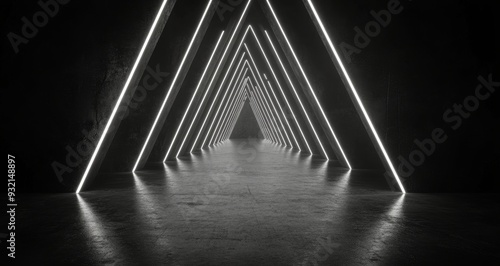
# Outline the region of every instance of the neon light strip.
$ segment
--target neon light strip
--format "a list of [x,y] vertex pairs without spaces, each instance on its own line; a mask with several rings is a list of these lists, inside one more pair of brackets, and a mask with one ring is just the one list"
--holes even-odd
[[[196,113],[194,118],[191,122],[190,126],[187,133],[184,138],[180,148],[176,156],[177,157],[179,156],[185,144],[188,137],[202,107],[205,100],[206,98],[208,101],[207,96],[209,91],[208,88],[205,92],[205,93],[202,100],[202,104],[199,105]],[[218,66],[214,74],[208,87],[209,89],[215,79],[215,76],[218,71],[222,61],[220,61]],[[238,65],[241,63],[244,57],[242,56]],[[205,123],[207,118],[206,117],[204,122]],[[235,55],[234,59],[236,57],[236,53]],[[224,58],[224,55],[221,57]]]
[[231,135],[237,122],[243,108],[244,104],[244,100],[241,100],[239,104],[239,107],[237,113],[236,112],[233,120],[231,124],[231,129],[229,133],[229,137]]
[[[273,44],[269,38],[270,43],[281,66],[294,92],[303,111],[307,119],[320,146],[326,158],[329,160],[329,158],[325,150],[312,122],[297,92],[295,87],[292,82],[292,81],[285,68]],[[266,35],[269,37],[266,31]]]
[[[214,129],[212,136],[209,142],[208,141],[208,146],[213,143],[212,141],[216,133],[221,121],[223,118],[228,106],[226,104],[222,112],[219,116],[219,112],[225,101],[227,94],[230,90],[233,80],[232,78],[226,89],[223,98],[220,103],[215,115],[212,123],[214,123],[216,119],[218,121],[217,125]],[[233,87],[229,96],[228,101],[231,99],[234,92],[235,88],[237,85],[241,75],[241,71]],[[212,127],[210,127],[209,131],[208,131],[204,141],[203,140],[202,147],[203,147],[206,142],[207,138],[211,131]],[[244,65],[243,64],[241,70],[243,70],[244,69]],[[238,69],[239,68],[235,68],[235,74]],[[248,70],[247,68],[244,75],[245,75]],[[245,52],[242,56],[242,58],[245,54]],[[233,77],[234,79],[234,75],[233,73]],[[220,118],[218,119],[216,118],[218,117]]]
[[271,131],[271,132],[275,134],[275,142],[281,145],[282,145],[276,133],[276,129],[271,119],[267,109],[266,109],[260,96],[256,90],[252,82],[250,80],[250,86],[253,90],[253,94],[252,94],[254,97],[259,107],[260,105],[261,112],[263,115],[265,119],[267,119],[268,126]]
[[[269,134],[268,134],[266,125],[264,123],[260,115],[256,109],[256,106],[254,105],[253,98],[252,99],[249,95],[249,101],[253,111],[254,111],[256,117],[259,122],[260,120],[261,125],[261,129],[266,140],[270,140]],[[249,89],[250,88],[247,88],[248,94],[250,94]]]
[[[229,138],[228,133],[229,133],[230,125],[231,125],[230,121],[227,121],[223,127],[221,127],[222,129],[222,137],[220,138]],[[247,93],[245,89],[248,85],[248,77],[247,77],[244,88],[242,88],[242,92],[245,96],[246,99],[247,97]]]
[[259,120],[258,116],[255,111],[249,98],[249,103],[251,107],[252,111],[253,112],[256,119],[259,125],[260,129],[262,133],[265,137],[266,139],[267,137],[265,135],[264,131],[263,126],[261,123],[260,118]]
[[[269,93],[265,83],[264,82],[256,65],[252,57],[246,44],[245,43],[245,47],[247,51],[248,52],[254,67],[261,82],[263,89],[259,90],[265,91],[268,98],[271,103],[271,105],[273,108],[276,117],[277,116],[278,117],[278,121],[279,121],[281,125],[281,129],[283,130],[290,145],[293,149],[293,145],[290,139],[286,129],[276,108]],[[257,84],[258,82],[253,71],[252,70],[252,74]]]
[[[219,123],[222,118],[224,113],[220,113],[220,111],[225,102],[226,97],[229,91],[231,91],[230,96],[228,99],[228,102],[234,91],[234,89],[237,85],[239,81],[240,83],[244,80],[244,76],[242,76],[241,75],[241,71],[246,70],[245,71],[245,76],[248,69],[244,70],[244,63],[241,67],[241,70],[239,75],[234,85],[233,86],[233,90],[230,90],[232,82],[233,82],[234,74],[236,74],[239,66],[235,69],[233,76],[233,77],[228,85],[225,90],[223,97],[221,101],[218,105],[217,111],[215,113],[208,131],[207,132],[201,147],[205,147],[205,144],[208,138],[208,137],[212,131],[212,127],[217,119],[218,118]],[[216,132],[216,128],[215,128],[212,134],[212,139]],[[245,55],[245,53],[243,53],[242,58],[242,60]],[[227,107],[227,103],[224,108],[225,111]],[[210,142],[209,142],[207,146],[210,146]],[[240,76],[243,78],[240,80]]]
[[[295,122],[296,122],[298,128],[305,143],[310,154],[312,154],[312,151],[307,140],[299,123],[292,108],[280,83],[273,69],[271,64],[268,59],[266,54],[262,46],[261,45],[259,40],[252,28],[251,28],[251,25],[249,28],[251,29],[254,36],[264,57],[265,58],[268,65],[279,88],[282,95],[285,100],[290,111],[291,112]],[[283,64],[281,64],[281,65],[283,69]]]
[[86,180],[96,158],[98,154],[111,125],[121,104],[125,94],[137,70],[139,64],[141,60],[153,34],[160,19],[168,0],[164,0],[156,16],[140,51],[131,71],[121,92],[113,110],[100,139],[85,171],[80,182],[76,191],[77,195],[81,190]]
[[202,82],[210,65],[215,54],[219,46],[221,40],[224,34],[223,30],[219,38],[206,66],[203,72],[198,84],[185,112],[181,121],[177,129],[173,139],[167,152],[164,159],[164,163],[167,160],[177,138],[180,130],[183,126],[186,117],[198,92]]
[[243,106],[242,104],[244,103],[243,98],[244,100],[244,95],[243,90],[241,90],[239,95],[237,104],[233,106],[233,111],[232,113],[229,121],[230,121],[232,125],[234,125],[239,117],[241,110]]
[[271,135],[271,139],[273,142],[281,144],[276,136],[274,127],[270,120],[269,116],[268,116],[266,111],[262,104],[262,103],[259,97],[257,96],[256,95],[255,89],[249,83],[249,87],[254,89],[253,90],[253,92],[251,89],[250,93],[254,99],[257,107],[258,107],[260,112],[266,123],[268,128]]
[[[217,68],[219,68],[223,61],[223,59],[229,48],[240,24],[243,19],[244,15],[245,15],[252,0],[249,0],[240,18],[227,46],[226,47],[223,57],[221,59]],[[213,107],[214,101],[211,105],[203,123],[190,151],[190,153],[192,153],[197,143],[201,133],[203,131],[206,120],[210,114]],[[227,71],[219,88],[215,97],[215,99],[217,99],[220,89],[224,83],[227,77],[228,72]],[[233,58],[228,69],[231,69],[235,59],[235,57],[233,57]],[[215,73],[210,84],[212,83],[216,76],[216,73]],[[239,53],[237,52],[236,51],[235,56]],[[239,51],[239,46],[237,51]],[[246,36],[246,31],[245,34]]]
[[272,138],[270,136],[269,131],[270,131],[267,125],[266,124],[262,114],[259,107],[256,102],[255,98],[251,91],[249,89],[250,97],[251,95],[250,100],[254,108],[256,113],[257,113],[257,117],[259,117],[261,121],[264,126],[265,131],[266,131],[268,136],[267,139],[272,142],[274,142]]
[[[298,145],[298,143],[297,139],[296,139],[291,127],[284,113],[284,111],[279,103],[278,99],[274,93],[273,88],[271,85],[271,84],[268,80],[267,82],[269,87],[271,91],[272,93],[273,91],[273,95],[278,103],[279,106],[287,124],[296,144]],[[297,146],[300,152],[301,151],[300,146]]]
[[337,61],[339,64],[345,77],[348,81],[349,87],[354,95],[356,100],[358,104],[361,109],[364,116],[367,121],[372,132],[375,137],[380,149],[381,149],[384,156],[402,192],[407,193],[402,183],[382,142],[363,104],[361,99],[358,94],[349,75],[348,74],[344,65],[333,44],[311,0],[307,0],[313,12],[320,27],[328,42],[330,48],[333,52]]
[[[234,104],[233,107],[228,109],[227,110],[227,111],[226,116],[219,121],[219,123],[222,122],[220,125],[219,129],[216,128],[217,132],[215,130],[214,132],[214,136],[222,134],[226,131],[224,131],[227,127],[230,122],[232,117],[235,111]],[[244,88],[246,86],[248,78],[244,78],[244,83],[236,89],[236,91],[234,87],[235,93],[235,94],[233,98],[236,98],[243,94]],[[246,68],[245,75],[247,74],[248,68]],[[227,115],[229,112],[231,114]],[[215,142],[213,143],[217,143],[219,142]]]
[[[276,102],[277,102],[283,116],[295,142],[300,152],[300,147],[291,127],[280,103],[270,84],[269,85],[270,89],[273,95]],[[262,84],[264,84],[264,82],[261,76],[260,71],[257,66],[250,52],[249,48],[245,45],[247,51],[249,55]],[[286,130],[285,129],[285,133],[286,135],[288,140],[293,148],[293,146],[289,137]],[[271,98],[269,94],[265,85],[263,85],[267,94],[269,98]],[[280,118],[280,122],[283,128],[285,128],[282,122]],[[273,104],[273,109],[274,107],[276,114],[277,112],[275,107]],[[278,113],[278,117],[280,117],[279,115]]]
[[[255,86],[251,83],[253,88],[257,87],[256,93],[257,92],[260,98],[267,108],[266,110],[271,119],[271,122],[274,122],[273,126],[276,128],[274,129],[279,133],[277,134],[280,138],[281,136],[280,141],[282,141],[281,145],[287,146],[286,142],[282,134],[279,126],[267,100],[265,96],[262,91],[258,85],[258,82],[254,73],[250,66],[249,66],[253,77],[257,86]],[[245,63],[249,65],[248,61]]]
[[278,143],[277,142],[273,134],[273,130],[267,120],[266,116],[265,116],[261,106],[260,105],[255,95],[251,90],[250,93],[253,99],[255,105],[258,109],[258,111],[263,120],[265,124],[270,137],[269,140],[274,143]]
[[197,36],[205,17],[208,12],[212,2],[212,0],[210,0],[197,27],[192,39],[181,62],[181,63],[168,91],[154,122],[141,151],[132,172],[135,172],[142,158],[144,152],[147,146],[154,131],[164,109],[167,102],[170,97],[173,88],[176,83],[177,79],[178,78],[186,60],[191,50],[193,44]]
[[[235,83],[228,98],[228,100],[224,107],[224,108],[219,118],[218,125],[222,122],[220,121],[225,121],[231,117],[230,112],[231,110],[232,112],[236,101],[239,96],[238,92],[239,92],[241,87],[243,87],[246,83],[246,78],[244,78],[248,72],[248,68],[245,68],[243,64],[242,69],[246,70],[245,71],[241,79],[238,83]],[[220,134],[221,128],[215,127],[213,132],[212,139],[217,135]],[[211,142],[208,142],[208,146],[215,144],[215,143]],[[222,106],[223,102],[220,102],[221,106]],[[226,92],[230,90],[228,88]]]
[[349,168],[350,169],[352,169],[348,159],[344,151],[343,150],[341,145],[336,135],[333,130],[331,125],[313,89],[306,74],[303,69],[285,33],[269,1],[270,0],[266,0],[272,13],[285,39],[302,74],[307,83],[310,90],[321,113],[324,120],[328,126],[330,132],[334,138],[338,146],[341,153]]
[[255,100],[255,99],[252,95],[251,91],[250,91],[249,87],[247,87],[248,95],[249,93],[249,98],[251,105],[251,106],[256,113],[257,114],[256,118],[260,120],[263,127],[262,127],[266,136],[266,140],[267,139],[272,142],[273,141],[270,135],[268,127],[264,120],[264,119],[261,114],[259,108],[256,103]]

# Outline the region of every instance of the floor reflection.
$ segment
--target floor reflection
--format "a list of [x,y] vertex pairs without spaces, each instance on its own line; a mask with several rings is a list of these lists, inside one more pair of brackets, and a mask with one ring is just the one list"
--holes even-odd
[[126,259],[120,249],[120,245],[117,243],[113,233],[108,228],[105,221],[98,216],[89,203],[81,196],[77,194],[77,198],[85,234],[86,241],[92,251],[93,259],[104,265],[114,265],[121,262],[122,260]]

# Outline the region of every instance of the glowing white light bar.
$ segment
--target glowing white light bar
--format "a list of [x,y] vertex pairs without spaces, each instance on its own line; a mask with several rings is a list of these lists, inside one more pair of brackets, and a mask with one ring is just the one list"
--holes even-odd
[[176,74],[173,80],[165,98],[158,113],[150,131],[148,135],[134,167],[132,172],[135,172],[142,158],[144,152],[147,146],[154,131],[164,109],[167,102],[170,97],[173,88],[176,83],[177,79],[179,76],[186,60],[191,50],[193,44],[197,36],[203,22],[208,12],[212,2],[212,0],[209,0],[209,2],[197,27],[196,30],[183,58]]
[[234,125],[237,121],[238,117],[239,118],[244,101],[244,95],[241,90],[240,93],[239,97],[238,95],[237,105],[236,103],[233,107],[233,110],[231,116],[228,121],[232,125]]
[[[217,69],[219,68],[223,61],[223,59],[229,48],[240,24],[243,19],[244,15],[245,15],[252,0],[249,0],[239,20],[224,52],[223,56],[219,62]],[[197,136],[190,151],[190,153],[192,153],[197,143],[201,133],[203,131],[206,120],[211,112],[214,102],[212,102],[208,112]],[[232,69],[231,68],[238,53],[236,51],[235,56],[232,60],[228,69]],[[227,77],[228,72],[226,72],[226,73],[221,84],[221,86],[223,85]],[[220,86],[215,97],[216,100],[220,90]],[[216,72],[213,76],[211,83],[212,83],[216,76]],[[240,45],[237,51],[239,51],[241,44]],[[245,34],[245,36],[247,32],[246,30]]]
[[311,0],[307,0],[323,33],[326,38],[330,48],[333,52],[337,61],[342,69],[342,72],[347,80],[350,88],[364,116],[367,121],[372,132],[392,172],[402,192],[407,193],[400,179],[384,146],[370,118],[354,86],[352,81],[349,76],[344,65],[333,44]]
[[[231,124],[229,120],[224,123],[226,124],[221,127],[221,139],[227,139],[231,136],[228,135],[229,133],[230,126]],[[246,99],[248,98],[245,88],[248,87],[248,76],[245,81],[244,87],[243,85],[240,89],[241,91],[240,93],[244,95],[243,98]]]
[[229,139],[235,126],[237,122],[237,120],[241,114],[241,112],[243,108],[245,103],[246,97],[243,97],[241,103],[240,101],[240,105],[239,109],[238,114],[234,116],[233,120],[231,122],[231,130],[228,130],[225,134],[224,138],[222,142],[224,142]]
[[349,168],[350,169],[352,169],[350,164],[344,151],[343,150],[341,145],[327,117],[308,79],[306,74],[303,69],[284,31],[269,1],[270,0],[266,0],[272,13],[285,39],[300,70],[306,82],[307,83],[311,93],[322,115],[322,116],[328,127],[330,132],[334,138],[337,145],[345,161]]
[[[270,101],[276,116],[277,116],[283,130],[290,146],[293,148],[293,145],[290,139],[286,129],[283,123],[280,115],[277,110],[275,105],[269,93],[265,83],[262,78],[259,70],[253,58],[247,45],[245,43],[245,47],[252,62],[258,77],[261,82],[263,89],[262,89],[266,94]],[[282,109],[281,110],[286,121],[286,115],[285,117],[284,113]],[[254,75],[254,80],[255,78],[256,80],[255,75],[252,70],[252,74]],[[279,102],[277,98],[274,99],[278,102],[279,106]],[[257,79],[256,82],[257,84]]]
[[[292,108],[277,77],[271,64],[268,59],[266,54],[258,38],[250,25],[249,27],[252,31],[253,35],[255,38],[257,42],[261,52],[263,55],[276,82],[277,83],[281,93],[294,119],[308,150],[311,155],[312,151],[300,125],[300,124],[294,113]],[[282,63],[281,66],[283,67]]]
[[[178,157],[184,146],[196,120],[205,100],[207,97],[209,90],[207,89],[204,94],[203,98],[200,105],[199,105],[196,113],[194,118],[191,122],[190,126],[187,133],[186,134],[181,145],[177,154],[176,157]],[[222,61],[219,61],[219,63],[213,76],[210,83],[207,88],[211,88],[210,87],[215,79],[215,76],[218,71],[220,66],[221,66]],[[244,57],[242,56],[238,65],[241,63]],[[207,117],[206,117],[204,122],[203,125],[206,121]],[[236,53],[235,55],[234,59],[236,57]],[[224,55],[221,57],[224,58]],[[198,136],[199,138],[199,133]]]
[[271,132],[270,131],[267,125],[264,120],[264,119],[256,102],[254,97],[251,92],[249,92],[251,97],[249,99],[254,111],[258,114],[257,115],[256,117],[260,120],[262,125],[263,125],[264,132],[265,132],[267,136],[266,139],[267,139],[272,142],[273,142],[273,140],[269,132]]
[[253,95],[256,101],[261,108],[261,111],[267,122],[271,131],[274,135],[275,142],[281,145],[282,145],[281,141],[277,133],[276,132],[277,130],[275,126],[272,122],[271,116],[270,115],[263,102],[263,101],[250,79],[250,87],[253,88]]
[[[231,90],[232,78],[226,89],[223,97],[215,114],[214,118],[205,138],[202,144],[202,147],[204,147],[212,128],[212,126],[215,122],[216,119],[217,121],[217,117],[219,117],[218,121],[209,142],[208,141],[208,146],[214,143],[212,141],[216,134],[220,124],[228,107],[227,103],[223,109],[222,113],[220,113],[220,118],[219,116],[219,112],[225,101],[227,95],[229,91],[231,91],[228,98],[228,102],[229,102],[233,95],[236,87],[242,73],[240,70],[240,73],[236,81]],[[247,70],[246,68],[243,77],[246,75]],[[242,78],[240,82],[240,85],[244,80],[244,78]],[[242,66],[241,70],[243,71],[244,70],[244,66]],[[238,69],[235,69],[235,74],[237,70]]]
[[269,36],[266,30],[266,34],[278,60],[292,88],[305,115],[307,120],[309,123],[317,140],[320,145],[321,150],[322,150],[325,157],[329,160],[329,158],[322,144],[321,140],[318,135],[312,122],[296,90],[295,86],[294,86],[290,77],[287,72],[285,67],[282,62],[272,42],[271,41]]
[[[222,129],[222,128],[218,126],[222,124],[220,123],[227,120],[231,117],[230,111],[234,111],[233,109],[236,102],[240,94],[238,93],[241,91],[241,87],[244,87],[246,83],[246,78],[243,77],[245,77],[247,72],[248,72],[248,68],[244,68],[244,64],[241,69],[245,69],[245,71],[241,79],[238,83],[235,83],[228,98],[228,100],[224,107],[224,108],[219,118],[217,125],[214,129],[213,134],[211,139],[208,143],[208,146],[215,144],[215,142],[212,142],[213,138],[220,133]],[[219,103],[222,105],[223,103],[224,102]],[[229,87],[227,90],[229,91]]]
[[233,131],[238,119],[240,115],[244,105],[244,101],[242,99],[239,104],[238,110],[235,114],[230,128],[231,128],[229,132],[229,136],[231,135]]
[[[279,136],[281,141],[282,141],[282,145],[287,146],[287,144],[282,134],[279,126],[277,122],[274,114],[266,98],[261,89],[258,85],[258,82],[254,73],[251,67],[249,66],[253,77],[257,86],[255,86],[251,83],[255,90],[255,87],[257,88],[257,91],[261,99],[263,99],[263,101],[267,107],[268,114],[269,114],[272,119],[272,123],[273,121],[274,123],[275,128],[278,133],[277,135]],[[246,63],[249,65],[248,60]],[[276,111],[276,115],[278,115],[277,113]]]
[[173,139],[163,161],[165,162],[167,159],[176,140],[180,130],[182,127],[184,123],[186,117],[196,96],[197,95],[202,82],[210,65],[219,45],[222,38],[224,34],[223,30],[220,36],[205,68],[193,95],[184,114],[177,130],[176,131]]
[[[260,102],[260,99],[256,97],[255,92],[250,90],[250,93],[253,99],[255,104],[259,111],[262,117],[264,122],[265,122],[269,133],[271,138],[269,139],[272,141],[278,143],[278,141],[274,131],[274,129],[268,117],[266,116],[265,111],[262,106]],[[250,85],[249,83],[249,87],[251,87]]]
[[83,175],[76,192],[78,194],[81,190],[85,182],[102,145],[112,123],[113,122],[117,112],[126,92],[137,70],[139,64],[141,60],[153,34],[160,19],[168,0],[164,0],[157,14],[149,31],[141,49],[122,90],[117,101],[109,119],[98,143]]
[[[226,131],[227,128],[230,123],[236,108],[235,108],[234,104],[228,111],[228,114],[231,109],[231,112],[229,116],[228,115],[223,119],[221,119],[222,123],[219,128],[219,129],[216,135],[215,132],[214,131],[214,136],[217,135],[223,135]],[[237,88],[236,93],[234,97],[235,98],[243,97],[244,93],[244,88],[248,82],[248,78],[245,78],[244,83],[243,83]],[[246,70],[245,75],[248,70],[247,68]]]
[[255,106],[253,102],[253,100],[250,96],[249,90],[247,86],[247,94],[249,94],[248,98],[249,100],[250,106],[258,122],[259,123],[260,123],[261,130],[263,134],[265,139],[269,140],[270,138],[267,132],[267,130],[266,126],[262,120],[262,119],[258,113]]
[[260,119],[256,113],[256,111],[254,109],[253,104],[250,99],[249,97],[249,102],[251,109],[254,114],[255,117],[259,125],[261,131],[265,138],[267,139],[267,138],[266,134],[264,130],[264,126],[263,126],[261,121],[260,120]]
[[[227,94],[230,90],[231,84],[232,84],[232,80],[231,80],[225,91],[224,95],[221,101],[218,105],[217,111],[214,114],[214,118],[213,116],[212,122],[208,130],[201,147],[205,147],[205,144],[208,139],[208,137],[212,131],[213,126],[218,117],[219,118],[218,120],[219,124],[220,122],[223,117],[224,112],[220,113],[220,111],[220,110],[224,104]],[[244,78],[248,70],[248,69],[244,68],[244,63],[241,67],[241,70],[239,75],[231,91],[230,96],[228,99],[228,103],[234,92],[234,88],[243,82],[244,82],[245,78]],[[212,138],[217,133],[215,128],[212,134]],[[233,78],[236,73],[238,68],[236,68],[233,76]],[[243,76],[241,75],[243,70],[245,71]],[[225,111],[227,108],[227,103],[224,108]],[[210,146],[210,142],[209,142],[207,146]],[[242,60],[245,54],[245,53],[242,56]]]
[[[268,80],[268,84],[271,91],[275,100],[277,103],[289,129],[296,144],[299,151],[301,151],[300,146],[290,125],[282,107],[276,95],[269,82]],[[249,48],[245,45],[247,52],[248,52],[252,62],[262,84],[264,84],[264,82],[262,79],[260,72],[250,52]],[[287,137],[287,138],[291,145],[293,148],[293,146],[286,130],[285,129],[285,133]],[[264,88],[269,98],[271,98],[269,94],[265,85],[263,85]],[[282,122],[280,118],[280,122],[283,128],[285,128]],[[275,106],[273,105],[274,108],[277,114],[277,112]],[[264,75],[267,81],[267,76]],[[278,113],[278,117],[280,117],[279,115]]]
[[264,134],[266,135],[266,139],[270,140],[268,141],[273,141],[273,139],[271,135],[270,136],[270,131],[263,117],[260,112],[260,110],[255,101],[255,99],[250,90],[248,86],[247,89],[249,95],[249,98],[251,106],[256,113],[257,115],[257,119],[261,122],[262,126],[263,131],[264,129]]

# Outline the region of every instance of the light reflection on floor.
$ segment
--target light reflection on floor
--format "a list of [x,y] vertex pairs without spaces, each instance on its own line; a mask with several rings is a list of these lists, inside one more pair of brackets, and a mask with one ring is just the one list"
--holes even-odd
[[[458,200],[440,196],[410,194],[405,196],[389,191],[383,176],[374,172],[350,170],[340,167],[335,163],[266,142],[251,140],[226,142],[220,145],[135,174],[102,175],[91,191],[87,191],[78,196],[70,194],[24,196],[23,205],[30,206],[29,212],[19,212],[20,249],[30,250],[29,262],[57,265],[291,265],[384,264],[399,265],[415,263],[415,256],[409,256],[408,251],[418,253],[421,264],[437,262],[421,254],[459,254],[467,257],[456,261],[465,262],[478,256],[475,249],[484,252],[497,250],[491,241],[485,240],[486,233],[480,231],[493,227],[488,222],[470,218],[465,207],[472,206],[470,212],[476,212],[486,205],[460,205]],[[479,239],[468,244],[483,246],[462,250],[464,236],[447,243],[440,239],[450,235],[465,235]],[[485,225],[473,230],[464,221],[476,225],[482,221]],[[426,243],[441,243],[438,249],[428,249]],[[69,243],[53,248],[46,242]],[[454,227],[449,226],[450,220],[462,221]],[[27,217],[37,217],[36,221]]]

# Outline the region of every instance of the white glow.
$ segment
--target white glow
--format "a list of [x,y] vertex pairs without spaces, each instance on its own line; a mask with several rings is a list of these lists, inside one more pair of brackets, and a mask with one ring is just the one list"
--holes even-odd
[[222,38],[224,34],[223,30],[220,36],[205,68],[193,95],[184,114],[177,130],[176,131],[173,139],[163,161],[165,162],[170,154],[171,150],[174,145],[180,130],[182,127],[184,123],[186,117],[196,96],[197,95],[202,82],[210,65],[219,45]]
[[[266,86],[266,84],[263,80],[259,70],[253,58],[247,45],[245,43],[245,47],[254,67],[261,82],[263,89],[266,93],[266,94],[269,99],[276,114],[276,115],[279,119],[279,121],[288,141],[288,142],[293,149],[293,145],[290,139],[286,129],[283,123],[280,115],[277,110],[275,105],[274,104]],[[294,134],[289,124],[285,114],[280,104],[278,99],[274,93],[274,92],[271,88],[271,91],[273,94],[275,101],[277,102],[282,114],[297,145],[297,147],[300,151],[300,147],[298,147],[298,144]]]
[[284,37],[301,72],[306,82],[307,83],[311,93],[322,115],[322,116],[328,127],[330,132],[334,138],[337,145],[349,169],[352,169],[350,164],[335,133],[334,132],[332,127],[313,89],[308,79],[306,74],[303,69],[285,33],[276,15],[273,10],[269,0],[266,0],[274,17]]
[[320,145],[321,150],[322,150],[325,157],[329,160],[329,158],[316,131],[314,126],[302,102],[290,77],[277,52],[277,51],[274,46],[270,39],[269,35],[267,35],[267,31],[266,30],[266,34],[269,39],[269,43],[270,43],[281,66],[292,88],[305,115],[307,120],[310,125],[317,140]]
[[[252,1],[253,0],[249,0],[236,26],[226,48],[217,68],[218,69],[222,63],[225,55],[229,49],[229,48],[242,20],[247,11],[249,6]],[[190,151],[190,153],[192,153],[195,147],[206,122],[206,120],[212,109],[214,102],[212,102],[211,106],[196,138],[194,142]],[[228,69],[231,69],[235,59],[235,57],[233,57],[233,58]],[[221,84],[221,87],[224,83],[227,76],[228,72],[226,72],[226,73]],[[214,81],[217,71],[214,75],[210,84]],[[239,46],[237,52],[236,51],[235,56],[237,55],[241,45],[241,42]],[[215,97],[216,100],[217,98],[218,93],[220,90],[220,86],[219,89]],[[248,30],[245,33],[246,36]]]
[[[252,97],[255,105],[258,109],[261,116],[264,122],[265,123],[269,133],[271,142],[275,142],[278,143],[276,136],[274,133],[274,130],[272,126],[269,121],[268,117],[265,115],[265,111],[262,106],[259,99],[256,97],[255,92],[249,89],[251,97]],[[249,83],[249,87],[251,87],[250,85]]]
[[[244,97],[242,96],[240,97],[239,98],[237,104],[234,106],[233,110],[231,110],[230,116],[228,120],[228,124],[233,124],[231,123],[235,122],[237,111],[241,106],[241,101]],[[223,142],[222,140],[221,142]]]
[[202,24],[211,5],[212,0],[210,0],[197,27],[196,30],[183,58],[175,76],[164,100],[148,135],[134,167],[132,172],[135,172],[142,158],[144,152],[147,146],[154,131],[164,109],[167,102],[170,97],[172,90],[176,83],[177,79],[179,76],[186,60],[191,50],[193,44],[197,36]]
[[252,102],[250,98],[249,99],[249,103],[253,113],[254,113],[254,115],[259,125],[261,131],[264,136],[264,138],[268,139],[267,138],[267,136],[265,132],[264,127],[261,122],[259,117],[254,109],[253,103]]
[[[272,110],[264,94],[261,89],[258,85],[257,79],[254,74],[253,71],[248,62],[245,62],[249,65],[250,69],[250,72],[252,72],[253,79],[254,79],[257,86],[254,86],[252,82],[250,82],[255,91],[259,96],[262,102],[265,104],[264,107],[267,107],[266,110],[267,113],[271,119],[271,124],[272,122],[275,130],[276,130],[277,134],[280,139],[280,144],[286,146],[287,146],[285,139],[282,134],[280,128]],[[257,87],[257,90],[254,89]]]
[[275,140],[278,144],[283,145],[277,133],[276,134],[277,130],[275,126],[272,122],[272,119],[270,115],[268,110],[267,110],[259,93],[255,88],[255,87],[250,79],[250,87],[253,88],[253,95],[256,102],[260,107],[263,115],[267,121],[269,127],[272,133],[274,133]]
[[[292,148],[294,147],[290,139],[286,129],[278,112],[265,85],[265,83],[262,78],[259,70],[250,52],[249,48],[245,45],[247,52],[248,52],[254,67],[257,73],[265,91],[272,104],[274,110],[279,119],[281,126],[283,129],[289,143]],[[287,124],[296,144],[299,151],[301,150],[296,138],[286,116],[280,103],[269,82],[268,81],[269,88],[271,91],[275,100],[276,101]]]
[[121,103],[125,94],[129,87],[133,77],[148,45],[153,34],[155,30],[159,20],[168,1],[169,0],[164,0],[157,14],[149,31],[141,49],[135,62],[130,73],[122,90],[113,110],[104,130],[91,158],[87,167],[76,191],[77,195],[81,190],[86,180],[104,140],[115,117]]
[[[252,32],[258,44],[261,51],[261,52],[266,60],[267,63],[279,88],[282,95],[296,123],[298,128],[310,154],[312,154],[312,151],[307,140],[299,123],[288,100],[284,91],[281,86],[272,66],[269,61],[262,46],[261,45],[259,40],[255,33],[254,32],[250,25],[249,28],[252,29]],[[282,63],[281,65],[285,71]]]
[[252,109],[255,113],[256,114],[256,118],[260,121],[261,125],[262,125],[261,128],[262,129],[266,139],[272,141],[272,139],[269,133],[269,131],[266,124],[265,123],[263,117],[261,116],[257,106],[249,88],[247,86],[247,91],[249,95],[249,102]]
[[247,86],[247,92],[249,95],[248,97],[250,105],[254,114],[256,118],[260,124],[261,130],[265,138],[265,139],[269,140],[270,138],[267,132],[267,130],[266,126],[262,120],[262,119],[258,113],[257,109],[256,111],[256,107],[254,104],[253,100],[250,96],[249,90]]
[[[240,70],[240,73],[236,81],[230,90],[233,79],[232,81],[232,78],[226,89],[223,97],[216,112],[213,120],[212,121],[212,125],[213,125],[216,119],[219,118],[215,128],[209,141],[208,144],[209,145],[213,144],[213,140],[216,134],[221,122],[222,121],[228,107],[227,103],[225,106],[224,103],[228,92],[231,91],[228,98],[228,102],[229,102],[233,95],[235,91],[236,86],[244,81],[244,78],[242,78],[240,82],[238,84],[238,82],[242,73]],[[202,144],[202,147],[204,147],[212,128],[212,126],[211,125]],[[223,112],[219,114],[220,108],[224,105]],[[243,77],[244,77],[249,69],[245,69],[245,71]],[[243,71],[244,70],[244,66],[242,66],[241,70]],[[235,74],[238,69],[239,68],[235,68]]]
[[244,95],[241,90],[240,93],[238,96],[237,102],[233,107],[233,111],[232,111],[228,121],[228,125],[233,126],[236,122],[240,115],[243,104]]
[[364,116],[367,121],[372,132],[375,137],[378,144],[398,184],[402,192],[407,193],[400,179],[380,138],[360,98],[354,86],[352,81],[349,76],[333,44],[311,0],[308,0],[308,2],[322,31],[326,38],[330,47],[334,54],[336,59],[340,66],[344,75],[348,82],[350,88]]
[[251,98],[250,96],[250,101],[254,108],[254,110],[257,114],[257,116],[261,121],[262,125],[263,123],[263,128],[267,133],[267,139],[272,142],[275,142],[270,134],[270,130],[264,119],[262,114],[260,108],[256,102],[255,98],[252,92],[250,90],[250,92]]
[[241,114],[241,112],[244,106],[246,99],[246,97],[243,97],[241,102],[240,105],[240,109],[237,116],[235,116],[235,120],[234,118],[231,124],[231,129],[230,131],[228,127],[228,130],[224,133],[224,137],[222,141],[223,142],[224,142],[229,139],[235,126],[237,122],[237,117],[238,119]]
[[[211,141],[217,136],[222,133],[222,126],[226,124],[224,122],[228,120],[231,116],[235,105],[240,95],[241,88],[245,86],[246,82],[246,78],[245,78],[248,68],[241,67],[245,69],[245,71],[243,74],[242,79],[238,82],[234,84],[227,102],[224,107],[223,111],[220,115],[217,125],[214,129],[213,134],[211,139],[208,143],[208,145],[212,145],[216,143]],[[221,101],[221,106],[223,103]]]
[[251,99],[249,97],[249,102],[252,110],[260,125],[262,133],[263,134],[265,139],[269,139],[268,135],[267,134],[267,130],[264,125],[263,125],[259,115],[258,115],[254,105]]
[[[222,123],[217,133],[218,137],[219,135],[221,136],[215,139],[220,141],[220,139],[225,135],[223,134],[227,133],[227,130],[230,124],[230,121],[235,110],[234,105],[233,106],[231,115],[225,117],[222,121]],[[244,83],[240,84],[242,85],[238,87],[237,92],[238,97],[244,97],[244,88],[246,87],[248,80],[248,78],[245,78]],[[245,74],[246,76],[246,71]]]
[[[196,113],[194,118],[191,122],[189,129],[185,136],[177,154],[176,157],[178,157],[184,146],[190,133],[193,126],[204,103],[209,91],[209,89],[215,79],[216,74],[218,71],[222,61],[220,61],[217,68],[216,69],[210,83],[207,88],[207,89],[204,94],[203,98],[200,105],[199,105]],[[238,65],[241,63],[244,57],[242,57]],[[206,121],[207,117],[206,116],[203,125],[204,125]],[[200,134],[198,134],[197,140],[198,138]],[[234,59],[236,57],[236,53],[235,55]],[[221,57],[224,58],[224,55]]]
[[237,122],[242,110],[244,105],[244,101],[242,99],[239,104],[238,110],[235,114],[234,118],[231,124],[230,129],[228,132],[229,136],[231,135]]

